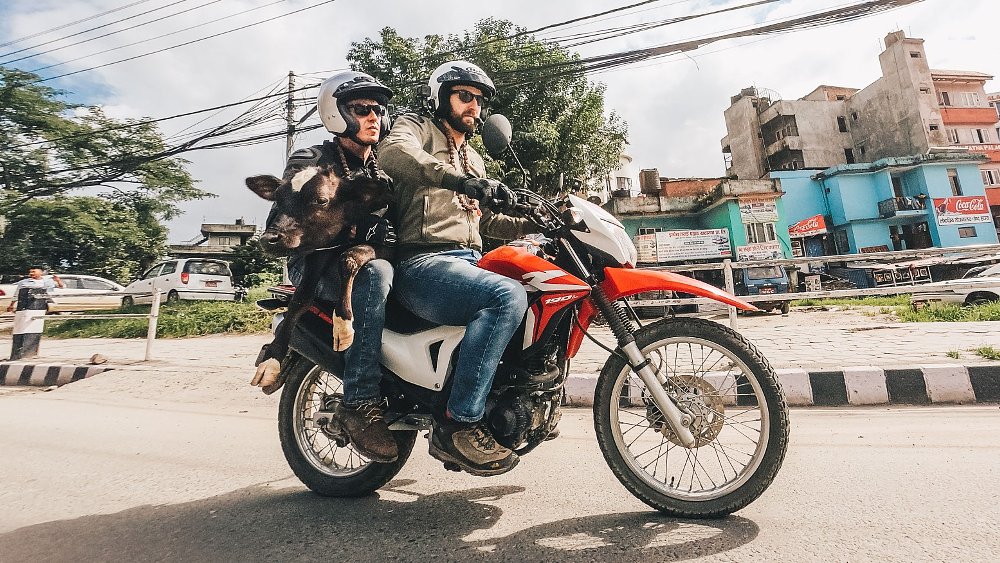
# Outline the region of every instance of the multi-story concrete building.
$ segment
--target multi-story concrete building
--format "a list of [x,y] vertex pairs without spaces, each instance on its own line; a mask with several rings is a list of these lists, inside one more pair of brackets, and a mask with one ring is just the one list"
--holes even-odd
[[967,71],[934,70],[930,68],[922,39],[908,37],[898,30],[885,36],[885,50],[879,55],[882,77],[862,89],[821,86],[799,100],[782,100],[767,91],[749,88],[734,96],[725,116],[728,134],[722,141],[728,176],[743,179],[763,178],[776,171],[804,169],[823,169],[837,165],[872,162],[882,159],[926,154],[934,147],[951,146],[986,155],[981,165],[981,175],[994,216],[1000,225],[1000,121],[997,108],[1000,98],[991,101],[985,92],[985,83],[994,77],[983,73]]

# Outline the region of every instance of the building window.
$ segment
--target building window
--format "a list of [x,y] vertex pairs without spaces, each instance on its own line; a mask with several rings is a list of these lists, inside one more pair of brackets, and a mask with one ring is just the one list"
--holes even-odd
[[631,178],[625,177],[616,177],[617,185],[617,190],[622,191],[631,191],[632,185]]
[[858,154],[859,152],[860,156],[864,156],[866,153],[866,148],[864,144],[861,144],[857,146]]
[[637,235],[645,235],[654,234],[658,232],[662,232],[663,229],[658,227],[648,228],[650,227],[642,227],[637,229]]
[[846,95],[840,94],[841,95],[836,95],[836,100],[838,101],[842,101],[846,100]]
[[936,124],[930,124],[929,126],[929,130],[932,131],[937,131],[939,130],[939,126]]
[[859,115],[857,112],[852,112],[851,116],[854,121],[858,121]]
[[994,169],[986,169],[981,171],[981,175],[985,186],[995,186],[1000,185],[1000,170]]
[[853,164],[856,162],[854,154],[853,149],[847,147],[844,151],[846,162],[848,164]]
[[989,131],[986,129],[972,129],[973,136],[973,140],[979,143],[990,143],[990,138]]
[[977,236],[975,227],[969,226],[965,227],[961,227],[958,229],[959,237],[962,238],[974,238]]
[[235,244],[232,237],[225,236],[221,236],[217,238],[216,244],[224,246],[231,246]]
[[902,181],[900,177],[892,177],[891,180],[893,189],[894,197],[900,198],[904,196],[903,189],[903,185]]
[[951,103],[949,93],[943,90],[940,94],[940,105],[945,106],[951,106]]
[[838,127],[840,132],[848,132],[847,122],[845,116],[838,116],[837,121]]
[[949,141],[953,144],[960,144],[958,129],[952,128],[947,128],[946,131]]
[[957,95],[957,101],[959,106],[964,107],[979,107],[981,103],[980,95],[976,92],[959,92]]
[[777,240],[776,232],[774,223],[744,223],[747,241],[748,244],[770,242]]
[[956,169],[947,169],[947,172],[952,193],[953,196],[961,196],[963,195],[960,181]]
[[913,58],[917,59],[921,58],[921,53],[917,51],[914,51],[910,52],[910,57]]
[[919,90],[921,94],[930,94],[930,88],[926,87],[920,87]]

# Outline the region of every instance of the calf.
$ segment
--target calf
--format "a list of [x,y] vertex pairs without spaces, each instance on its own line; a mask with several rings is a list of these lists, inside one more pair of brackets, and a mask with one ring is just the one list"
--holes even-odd
[[[333,346],[336,351],[345,350],[353,341],[354,334],[351,295],[354,279],[359,269],[377,256],[372,246],[352,243],[352,227],[365,216],[388,206],[390,195],[383,183],[363,175],[341,178],[331,165],[306,167],[285,181],[269,175],[254,176],[246,179],[247,186],[260,197],[274,203],[261,239],[261,247],[271,255],[284,256],[294,253],[308,253],[304,275],[289,305],[286,317],[279,327],[251,383],[261,387],[268,395],[282,386],[284,378],[280,371],[280,361],[287,353],[292,328],[313,300],[318,281],[334,259],[340,283],[340,296],[334,310]],[[337,249],[343,248],[342,252],[311,252],[330,247]]]

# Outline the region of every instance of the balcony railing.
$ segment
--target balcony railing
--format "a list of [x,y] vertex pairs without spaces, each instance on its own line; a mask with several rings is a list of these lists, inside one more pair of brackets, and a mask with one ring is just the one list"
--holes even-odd
[[884,200],[878,203],[879,218],[887,218],[895,216],[902,211],[924,211],[926,207],[923,199],[914,197],[896,197]]

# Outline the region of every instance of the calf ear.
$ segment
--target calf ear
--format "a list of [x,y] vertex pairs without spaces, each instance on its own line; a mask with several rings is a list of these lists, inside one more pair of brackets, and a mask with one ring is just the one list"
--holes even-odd
[[274,201],[274,195],[281,182],[277,177],[270,175],[260,175],[246,178],[245,182],[248,188],[264,200]]
[[351,188],[353,198],[359,201],[361,208],[368,212],[380,209],[389,203],[390,199],[390,195],[384,184],[367,178],[360,178],[353,182]]

